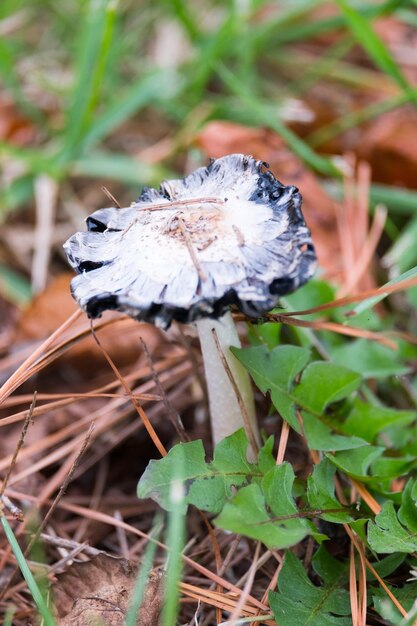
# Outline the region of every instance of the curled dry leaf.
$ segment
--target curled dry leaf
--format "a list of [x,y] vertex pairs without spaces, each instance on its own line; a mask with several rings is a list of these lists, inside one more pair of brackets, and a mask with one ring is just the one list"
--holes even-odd
[[298,186],[303,196],[303,212],[310,229],[317,254],[319,265],[324,271],[327,278],[341,282],[343,267],[337,263],[340,250],[338,237],[336,215],[334,203],[320,185],[314,174],[307,170],[301,161],[287,149],[278,135],[269,129],[261,128],[251,128],[226,121],[214,121],[207,124],[197,137],[197,143],[206,154],[217,158],[229,153],[240,152],[249,152],[256,158],[268,162],[272,170],[283,183]]
[[[106,554],[100,554],[89,561],[80,563],[73,563],[65,573],[58,575],[53,587],[54,603],[58,618],[57,622],[58,626],[89,626],[96,623],[105,626],[123,626],[126,615],[129,610],[133,588],[138,574],[137,569],[127,560],[112,557]],[[143,600],[136,622],[136,626],[157,626],[162,605],[163,595],[163,576],[161,570],[153,570],[149,576]]]

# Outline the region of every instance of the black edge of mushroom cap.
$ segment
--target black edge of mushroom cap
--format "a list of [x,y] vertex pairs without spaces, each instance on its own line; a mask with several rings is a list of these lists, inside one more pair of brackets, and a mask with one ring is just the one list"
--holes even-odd
[[145,188],[137,200],[129,207],[100,209],[87,218],[87,231],[77,233],[68,239],[64,246],[69,262],[79,274],[71,283],[72,295],[91,318],[99,317],[106,309],[118,310],[135,318],[167,328],[173,319],[186,323],[205,317],[219,318],[232,304],[250,317],[258,317],[277,305],[279,297],[296,289],[311,279],[316,267],[316,257],[310,234],[301,211],[301,195],[296,187],[283,185],[266,169],[267,164],[245,155],[233,154],[214,160],[182,179],[162,182],[160,189]]

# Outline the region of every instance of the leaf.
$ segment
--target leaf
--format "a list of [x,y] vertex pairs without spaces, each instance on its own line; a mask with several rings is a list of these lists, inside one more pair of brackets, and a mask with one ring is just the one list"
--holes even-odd
[[7,518],[3,515],[0,515],[0,524],[2,525],[6,538],[15,557],[17,563],[30,591],[30,593],[42,618],[43,623],[47,626],[56,626],[55,621],[40,588],[31,571],[14,533],[8,522]]
[[290,394],[294,378],[299,374],[309,361],[310,353],[308,349],[287,345],[281,345],[270,351],[264,346],[258,346],[240,349],[232,348],[233,353],[249,371],[256,384],[263,393],[270,392],[273,404],[282,417],[299,433],[300,427],[296,418],[294,400]]
[[374,522],[370,521],[368,525],[368,541],[372,549],[379,553],[388,553],[401,552],[410,553],[417,550],[417,531],[411,531],[400,524],[392,501],[384,502],[382,510],[376,517]]
[[405,366],[401,361],[399,353],[377,343],[363,339],[359,339],[332,350],[332,359],[334,363],[342,364],[352,370],[361,374],[365,379],[370,378],[383,378],[394,375],[400,376],[409,372],[410,368]]
[[352,409],[343,425],[343,429],[346,433],[353,434],[363,438],[371,443],[378,434],[389,426],[393,426],[397,425],[400,428],[409,424],[415,420],[417,416],[416,411],[406,411],[397,409],[393,409],[383,406],[377,406],[362,402],[359,398],[355,398],[354,404]]
[[409,478],[402,494],[402,499],[400,508],[398,512],[398,518],[401,523],[413,531],[417,531],[417,479],[413,480]]
[[[384,578],[395,572],[399,566],[403,563],[406,558],[406,555],[402,553],[394,553],[373,562],[372,565],[375,570],[380,577]],[[369,570],[367,573],[367,580],[371,581],[375,581],[378,579]]]
[[173,480],[182,480],[185,489],[184,510],[190,503],[201,509],[215,513],[220,512],[227,498],[231,497],[232,489],[244,485],[253,480],[261,480],[265,472],[274,466],[274,459],[272,455],[272,447],[273,441],[271,437],[260,451],[258,464],[250,464],[246,458],[248,443],[244,430],[242,428],[223,440],[216,446],[213,462],[205,462],[205,451],[201,440],[178,444],[172,448],[165,458],[150,461],[138,484],[138,498],[151,498],[160,504],[165,510],[170,510],[170,503],[169,494]]
[[337,579],[340,586],[348,581],[348,576],[347,565],[336,559],[329,553],[324,545],[321,545],[315,553],[312,560],[312,565],[315,572],[322,578],[325,583],[332,583]]
[[323,423],[316,417],[308,413],[303,411],[302,414],[305,435],[310,449],[327,451],[346,450],[361,447],[367,443],[365,440],[354,436],[348,437],[333,433],[330,427]]
[[259,485],[252,484],[239,490],[230,502],[226,503],[219,517],[215,519],[215,525],[226,530],[240,534],[261,541],[270,549],[279,549],[295,545],[301,541],[309,532],[300,522],[289,521],[275,522],[271,519],[266,509],[265,500]]
[[226,503],[222,511],[215,521],[215,526],[262,541],[267,547],[279,549],[294,545],[303,539],[306,535],[313,534],[319,540],[325,537],[317,533],[314,525],[299,514],[292,493],[295,476],[291,466],[287,462],[274,467],[265,476],[261,484],[254,484],[241,488],[236,495]]
[[286,552],[284,564],[278,578],[278,592],[269,592],[269,603],[279,626],[352,626],[352,620],[350,616],[351,610],[348,592],[340,587],[340,577],[342,577],[342,565],[341,567],[339,577],[335,576],[331,582],[321,587],[317,587],[309,580],[302,564],[291,552]]
[[337,468],[325,457],[319,464],[315,466],[312,474],[308,477],[307,484],[307,495],[309,506],[313,509],[339,509],[340,512],[335,511],[331,513],[321,513],[320,516],[325,521],[337,523],[344,523],[352,521],[354,519],[335,497],[334,476]]
[[410,471],[411,467],[416,465],[416,457],[411,455],[404,456],[393,457],[383,456],[376,459],[371,465],[371,473],[373,481],[383,479],[383,480],[390,479],[396,479]]
[[295,390],[293,395],[302,408],[306,409],[316,414],[322,414],[327,406],[332,403],[343,399],[347,397],[360,386],[361,379],[360,375],[342,366],[326,362],[317,361],[312,363],[304,370],[301,381]]
[[336,452],[335,454],[326,453],[326,457],[341,470],[349,475],[360,479],[369,478],[368,474],[368,470],[373,461],[380,457],[386,448],[368,445],[364,446],[353,450]]
[[[386,593],[382,588],[378,587],[373,590],[372,596],[374,607],[377,613],[392,626],[415,626],[415,621],[416,615],[410,616],[412,619],[405,621],[402,615]],[[388,587],[407,612],[411,611],[415,603],[417,595],[417,581],[413,581],[400,588],[397,586],[393,587],[388,584]]]
[[[336,295],[335,290],[329,283],[323,280],[313,279],[300,288],[285,297],[285,300],[290,306],[291,311],[303,310],[315,307],[330,302],[335,299]],[[303,319],[315,319],[320,317],[321,313],[317,313],[303,316]]]

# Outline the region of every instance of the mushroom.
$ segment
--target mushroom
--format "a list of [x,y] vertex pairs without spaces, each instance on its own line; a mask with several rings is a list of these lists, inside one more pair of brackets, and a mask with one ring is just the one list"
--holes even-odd
[[214,160],[182,179],[165,181],[158,190],[147,187],[129,208],[101,208],[87,218],[88,231],[75,233],[64,245],[70,264],[80,274],[71,281],[72,295],[91,318],[99,317],[104,310],[113,309],[164,328],[174,320],[183,323],[195,322],[200,338],[209,397],[213,444],[245,425],[253,449],[259,441],[250,381],[246,371],[228,349],[241,344],[229,309],[234,306],[249,317],[257,318],[277,305],[279,297],[301,286],[313,275],[316,265],[315,251],[301,211],[301,196],[296,187],[282,185],[267,169],[267,164],[242,154],[233,154]]

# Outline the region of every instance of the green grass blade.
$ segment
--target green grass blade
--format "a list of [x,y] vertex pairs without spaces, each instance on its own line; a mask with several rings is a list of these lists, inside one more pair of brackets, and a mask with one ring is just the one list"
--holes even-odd
[[346,0],[335,0],[342,11],[346,19],[348,25],[353,35],[375,64],[379,68],[388,75],[406,92],[411,89],[410,85],[384,43],[371,27],[370,21],[350,6]]
[[32,174],[27,174],[15,179],[13,182],[3,189],[0,189],[0,224],[7,214],[20,206],[29,200],[33,195],[33,178]]
[[[291,7],[287,15],[282,11],[275,19],[271,19],[257,27],[255,36],[260,46],[264,48],[276,44],[280,45],[305,40],[316,36],[340,29],[346,26],[346,16],[340,15],[316,20],[309,17],[308,13],[316,6],[322,4],[320,0],[310,2],[296,3],[296,8]],[[359,13],[366,19],[370,19],[391,14],[403,4],[403,0],[388,0],[378,5],[371,3],[360,8]]]
[[328,141],[329,141],[348,130],[373,119],[385,113],[395,109],[403,105],[411,100],[417,99],[417,89],[412,88],[405,92],[380,102],[373,103],[361,109],[351,112],[316,131],[306,138],[310,146],[317,147]]
[[184,546],[185,528],[184,500],[183,482],[174,478],[172,482],[170,494],[171,504],[172,508],[169,514],[168,521],[167,538],[166,542],[169,548],[169,555],[166,576],[166,580],[164,604],[162,615],[162,626],[172,626],[176,621],[179,605],[179,583],[181,578],[182,568],[182,551]]
[[232,92],[238,97],[245,108],[245,115],[247,122],[256,125],[267,126],[276,131],[284,140],[291,150],[305,162],[311,168],[324,175],[335,177],[340,177],[341,173],[331,160],[315,153],[314,150],[292,131],[277,117],[276,111],[272,112],[261,100],[248,93],[242,82],[237,79],[226,67],[222,66],[217,69],[222,79]]
[[[152,566],[157,546],[154,541],[150,541],[145,549],[141,564],[139,573],[135,583],[132,595],[131,603],[125,619],[125,626],[136,626],[140,607],[143,600],[146,585]],[[160,517],[158,516],[151,533],[153,539],[157,539],[159,535],[160,521]]]
[[192,42],[197,42],[201,40],[202,34],[198,26],[198,16],[192,14],[192,7],[190,8],[189,4],[183,0],[165,0],[166,5],[168,6],[178,22],[183,28]]
[[196,102],[200,100],[203,94],[205,88],[213,73],[217,68],[218,64],[229,52],[231,48],[231,42],[236,41],[236,22],[234,12],[230,12],[215,34],[212,34],[202,41],[199,54],[195,59],[187,74],[191,77],[184,89],[185,92],[189,93],[193,101]]
[[0,76],[4,85],[6,86],[13,99],[13,103],[28,117],[39,126],[46,127],[45,117],[41,110],[34,106],[31,101],[27,99],[22,90],[22,82],[16,70],[17,61],[16,54],[11,52],[5,39],[0,37]]
[[399,276],[380,287],[381,293],[380,295],[371,297],[364,300],[354,307],[350,313],[350,315],[358,315],[371,308],[384,299],[390,294],[383,291],[384,287],[387,287],[409,279],[417,277],[417,267],[414,267],[409,270],[403,273]]
[[22,574],[27,584],[34,601],[43,620],[44,626],[57,626],[53,616],[48,607],[30,570],[23,554],[12,530],[6,518],[1,514],[0,519],[7,539],[14,554]]
[[400,234],[396,238],[391,248],[383,257],[383,267],[392,268],[396,271],[402,272],[417,264],[417,249],[416,245],[417,237],[417,215],[410,220],[410,221],[402,230]]
[[175,87],[172,75],[162,72],[156,72],[141,78],[134,84],[123,94],[118,95],[116,100],[110,105],[104,113],[98,116],[85,136],[82,141],[83,149],[90,147],[105,137],[127,119],[138,112],[141,109],[161,99],[161,92],[164,99],[173,97],[175,91]]
[[82,19],[84,26],[78,44],[78,55],[76,67],[76,80],[72,96],[72,101],[67,120],[65,131],[64,146],[58,160],[64,165],[79,153],[83,135],[88,130],[91,120],[92,114],[96,104],[109,53],[116,14],[117,3],[113,0],[89,0],[87,7],[86,14]]
[[32,296],[30,283],[22,276],[2,263],[0,263],[0,295],[4,297],[8,301],[20,306],[28,305]]
[[141,162],[123,154],[102,152],[97,151],[86,156],[78,159],[71,164],[71,174],[97,178],[107,178],[137,185],[151,185],[159,182],[169,174],[160,167]]
[[5,619],[4,617],[4,622],[3,626],[13,626],[13,617],[16,612],[16,608],[15,607],[11,607],[6,610]]
[[[396,215],[412,215],[417,213],[417,192],[413,190],[409,190],[405,188],[392,186],[379,183],[373,183],[370,188],[370,198],[372,204],[384,204],[388,209],[391,214]],[[341,184],[336,180],[331,182],[325,182],[324,185],[328,193],[337,200],[343,199],[343,190]]]

